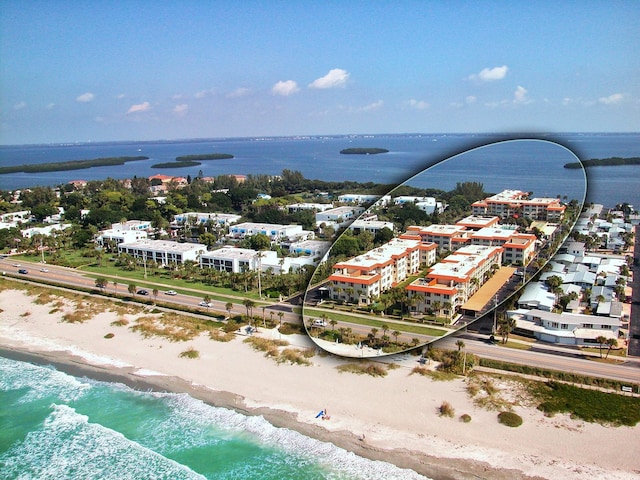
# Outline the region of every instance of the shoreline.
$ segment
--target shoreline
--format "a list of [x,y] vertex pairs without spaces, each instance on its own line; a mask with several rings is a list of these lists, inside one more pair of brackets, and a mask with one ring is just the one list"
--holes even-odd
[[[422,452],[405,449],[383,449],[363,443],[358,435],[345,430],[332,432],[324,428],[297,420],[292,412],[264,407],[251,408],[246,405],[242,396],[229,392],[212,390],[203,386],[196,386],[183,378],[163,375],[136,375],[137,367],[101,366],[89,363],[81,357],[65,351],[40,351],[0,345],[0,357],[45,366],[51,366],[64,373],[79,378],[85,377],[96,381],[123,384],[135,390],[163,393],[187,394],[211,406],[229,409],[246,416],[261,416],[275,427],[293,430],[303,435],[332,444],[370,460],[378,460],[393,464],[401,468],[408,468],[434,480],[467,480],[483,478],[501,479],[544,480],[544,477],[526,475],[522,472],[514,469],[496,469],[487,463],[473,460],[450,459],[427,455]],[[491,477],[484,477],[489,473]]]
[[[45,295],[38,300],[24,291],[5,286],[0,292],[0,356],[54,367],[70,375],[126,385],[136,390],[185,393],[210,405],[230,409],[248,416],[260,415],[276,427],[287,428],[312,438],[330,443],[368,459],[379,460],[410,469],[436,480],[499,479],[557,479],[577,480],[585,477],[622,480],[637,478],[640,473],[640,460],[612,447],[618,443],[632,450],[640,448],[640,427],[607,427],[572,419],[567,414],[548,418],[533,406],[522,403],[511,385],[496,379],[496,385],[525,422],[517,429],[498,424],[497,412],[476,405],[468,392],[466,379],[438,381],[410,373],[416,362],[415,357],[397,356],[387,361],[395,365],[384,378],[337,372],[336,366],[354,361],[317,353],[311,358],[312,366],[279,364],[253,349],[237,337],[226,343],[213,341],[201,334],[188,341],[176,342],[157,336],[145,337],[130,328],[139,318],[153,315],[148,307],[116,312],[117,306],[111,302],[105,307],[89,296],[75,301],[53,295]],[[314,346],[305,335],[284,336],[293,348],[309,348]],[[63,321],[64,315],[76,312],[81,308],[91,313],[86,320],[70,323]],[[443,401],[449,402],[456,410],[454,418],[438,416],[438,408]],[[332,419],[326,422],[315,419],[316,411],[327,407]],[[199,351],[199,359],[180,358],[187,348]],[[278,339],[278,331],[261,330],[260,337]],[[463,424],[458,417],[462,414],[471,414],[472,422]],[[126,320],[128,326],[114,326],[115,320]]]

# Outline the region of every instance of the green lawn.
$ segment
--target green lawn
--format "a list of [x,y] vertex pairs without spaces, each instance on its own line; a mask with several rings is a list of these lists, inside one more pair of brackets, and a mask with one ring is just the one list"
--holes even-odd
[[414,324],[389,322],[384,320],[379,320],[375,318],[362,316],[354,316],[337,313],[332,311],[328,311],[309,308],[304,308],[304,314],[311,316],[320,317],[321,314],[326,314],[327,318],[339,321],[353,323],[372,327],[381,330],[383,325],[387,325],[390,331],[396,330],[407,333],[416,333],[435,337],[439,337],[448,333],[448,330]]

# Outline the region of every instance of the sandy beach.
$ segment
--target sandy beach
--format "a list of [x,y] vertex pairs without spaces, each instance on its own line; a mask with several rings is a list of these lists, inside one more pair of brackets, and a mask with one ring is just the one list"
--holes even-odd
[[[250,415],[262,415],[274,425],[293,429],[311,437],[330,442],[368,458],[384,460],[436,479],[519,479],[532,478],[565,479],[630,479],[640,477],[640,458],[632,453],[640,450],[640,427],[608,427],[572,419],[564,415],[548,418],[531,406],[522,405],[508,384],[502,385],[504,398],[517,404],[512,408],[525,420],[519,428],[509,428],[498,423],[497,412],[478,407],[468,393],[465,379],[438,381],[411,373],[417,358],[405,355],[384,360],[397,365],[383,378],[337,372],[336,367],[349,360],[318,354],[310,358],[312,366],[277,363],[244,343],[242,334],[229,342],[216,342],[204,334],[186,342],[173,342],[157,336],[146,338],[130,329],[139,314],[94,309],[87,300],[82,307],[93,312],[86,321],[71,323],[63,321],[63,316],[77,308],[72,302],[40,303],[23,291],[6,288],[0,291],[0,356],[53,365],[67,373],[110,381],[119,381],[136,388],[188,393],[213,405],[231,408]],[[303,335],[281,336],[295,348],[313,348],[312,343]],[[456,410],[453,417],[439,416],[438,409],[445,400]],[[191,347],[199,352],[199,359],[183,358],[179,355]],[[278,331],[261,329],[258,335],[268,338],[280,338]],[[330,419],[315,418],[321,409],[327,409]],[[469,424],[458,420],[461,414],[471,415]],[[117,327],[111,323],[124,318],[129,324]]]

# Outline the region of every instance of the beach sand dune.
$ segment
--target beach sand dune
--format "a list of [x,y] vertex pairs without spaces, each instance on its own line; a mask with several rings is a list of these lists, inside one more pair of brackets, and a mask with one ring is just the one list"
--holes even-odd
[[[73,323],[63,321],[63,316],[77,308],[72,302],[38,304],[22,290],[4,289],[0,293],[0,346],[4,355],[54,364],[60,369],[101,379],[122,381],[135,387],[184,392],[218,406],[233,408],[243,413],[262,415],[274,425],[294,429],[306,435],[330,442],[370,458],[383,460],[412,469],[433,478],[469,479],[474,478],[623,479],[640,478],[640,466],[640,427],[608,427],[572,419],[565,415],[548,418],[532,406],[516,405],[513,409],[525,419],[522,426],[510,429],[497,422],[497,412],[476,406],[468,393],[466,380],[438,381],[411,373],[417,358],[406,355],[391,358],[395,366],[385,377],[339,373],[336,367],[349,361],[327,355],[314,355],[309,366],[277,363],[251,348],[240,336],[229,342],[217,342],[202,334],[186,342],[173,342],[157,336],[145,338],[131,329],[137,314],[96,309],[85,321]],[[297,348],[314,348],[312,342],[303,335],[281,336]],[[504,399],[517,401],[517,392],[507,382],[502,386]],[[446,401],[456,410],[453,417],[439,416],[439,406]],[[180,354],[191,347],[200,353],[197,359],[181,358]],[[259,335],[269,338],[280,338],[278,331],[260,329]],[[319,411],[327,409],[329,419],[315,418]],[[469,424],[459,421],[462,414],[472,416]],[[113,321],[127,320],[128,326],[114,326]]]

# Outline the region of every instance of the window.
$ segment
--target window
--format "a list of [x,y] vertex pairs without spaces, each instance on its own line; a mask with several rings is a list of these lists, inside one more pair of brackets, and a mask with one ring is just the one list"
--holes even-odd
[[582,324],[582,327],[585,328],[593,328],[593,324]]

